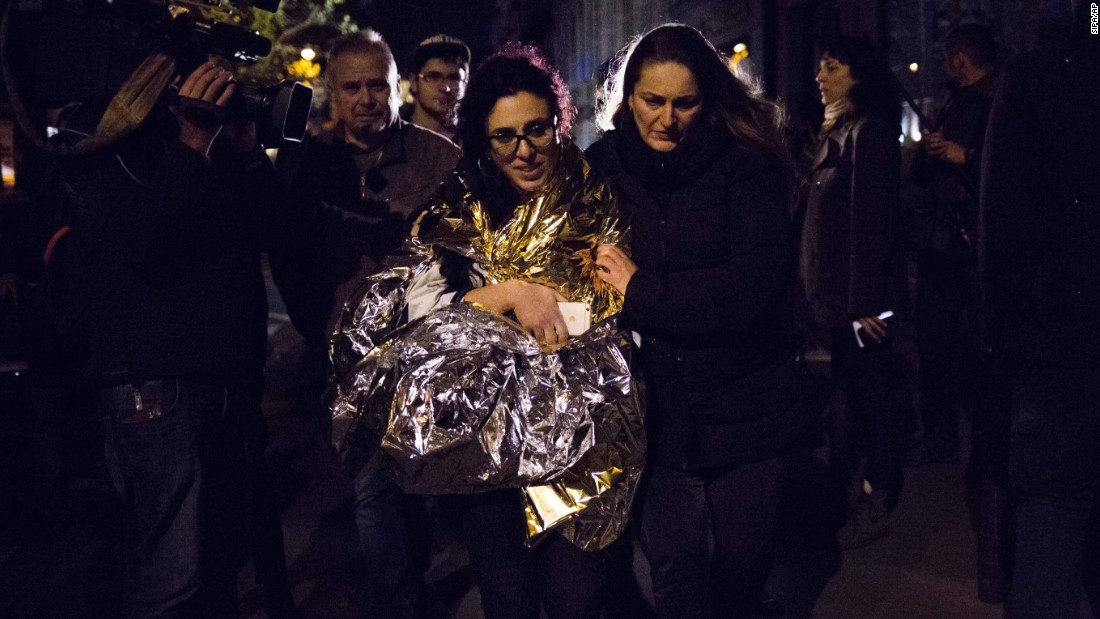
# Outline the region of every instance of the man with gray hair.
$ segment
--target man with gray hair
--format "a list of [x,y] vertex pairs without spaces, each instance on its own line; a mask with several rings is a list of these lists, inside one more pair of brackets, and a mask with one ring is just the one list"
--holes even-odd
[[[366,30],[339,38],[329,53],[325,78],[336,123],[332,129],[310,137],[299,147],[280,153],[277,164],[289,186],[288,197],[293,218],[286,251],[270,256],[273,274],[294,325],[306,339],[312,374],[304,399],[307,406],[319,402],[328,370],[326,353],[329,337],[346,298],[361,279],[381,270],[385,256],[399,248],[411,227],[409,216],[426,201],[457,161],[459,150],[444,137],[401,120],[397,113],[399,104],[398,71],[390,49],[377,32]],[[414,561],[413,538],[408,522],[423,506],[405,495],[388,476],[367,471],[362,465],[371,454],[354,454],[348,460],[348,471],[354,476],[356,521],[368,566],[367,614],[372,617],[413,617],[418,598],[427,549]],[[317,411],[327,421],[327,411]]]

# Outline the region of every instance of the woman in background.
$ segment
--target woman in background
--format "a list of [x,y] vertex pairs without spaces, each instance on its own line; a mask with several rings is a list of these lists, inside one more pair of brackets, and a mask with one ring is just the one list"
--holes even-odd
[[670,23],[648,32],[624,53],[625,63],[610,80],[603,105],[610,131],[587,152],[594,167],[605,174],[618,193],[631,226],[634,252],[605,244],[596,258],[604,281],[625,295],[620,325],[639,333],[648,404],[646,413],[649,453],[641,519],[642,547],[650,563],[657,611],[661,617],[738,617],[775,611],[762,603],[764,584],[770,571],[777,509],[791,449],[808,427],[799,406],[799,387],[791,344],[791,309],[794,248],[789,210],[792,193],[792,168],[778,129],[776,109],[734,76],[719,53],[695,28]]
[[[847,394],[848,407],[858,414],[866,433],[851,442],[867,445],[861,490],[844,527],[838,532],[838,543],[842,549],[861,547],[888,534],[887,499],[894,499],[901,483],[892,406],[887,385],[889,345],[894,329],[885,312],[900,313],[907,301],[900,238],[899,188],[900,176],[900,105],[893,79],[885,58],[871,42],[855,38],[841,38],[825,47],[816,79],[826,111],[812,168],[802,235],[800,271],[811,322],[817,338],[831,349],[833,381]],[[845,466],[858,471],[856,458]]]

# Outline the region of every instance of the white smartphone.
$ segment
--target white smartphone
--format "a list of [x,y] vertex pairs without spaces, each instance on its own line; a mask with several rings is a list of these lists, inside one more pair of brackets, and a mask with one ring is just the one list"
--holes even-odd
[[558,302],[559,309],[562,314],[570,336],[577,336],[582,334],[590,328],[591,324],[591,309],[587,303],[575,302]]

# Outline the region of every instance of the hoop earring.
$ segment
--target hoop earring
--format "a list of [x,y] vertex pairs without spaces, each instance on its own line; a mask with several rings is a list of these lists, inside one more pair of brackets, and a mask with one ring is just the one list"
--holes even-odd
[[486,170],[484,162],[486,158],[479,158],[477,161],[477,166],[482,175],[488,178],[494,178],[499,175],[501,171],[499,167],[498,167],[490,161],[489,165],[492,169],[492,173]]

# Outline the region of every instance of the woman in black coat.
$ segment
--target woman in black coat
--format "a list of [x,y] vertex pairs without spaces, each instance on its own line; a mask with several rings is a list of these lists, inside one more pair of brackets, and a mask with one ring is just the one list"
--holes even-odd
[[892,331],[886,312],[898,313],[906,303],[904,262],[899,243],[900,108],[893,79],[884,57],[868,40],[843,37],[825,47],[816,80],[826,109],[818,149],[812,168],[801,242],[800,274],[813,328],[831,351],[834,379],[847,394],[847,402],[865,420],[867,452],[863,475],[863,490],[837,540],[841,548],[855,548],[879,539],[888,533],[887,497],[898,491],[900,480],[893,414],[887,387],[888,349]]
[[641,524],[643,548],[650,562],[657,608],[661,617],[730,617],[758,609],[768,572],[777,504],[791,446],[805,430],[790,342],[793,242],[789,216],[790,168],[769,104],[754,96],[731,72],[711,44],[694,28],[670,23],[650,31],[626,52],[625,64],[609,86],[605,109],[614,128],[588,151],[590,161],[617,188],[631,221],[634,251],[629,257],[617,247],[603,245],[596,256],[602,279],[626,295],[620,324],[640,334],[648,399],[649,481],[643,500]]

